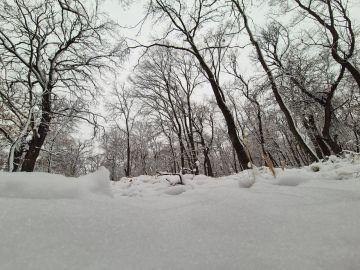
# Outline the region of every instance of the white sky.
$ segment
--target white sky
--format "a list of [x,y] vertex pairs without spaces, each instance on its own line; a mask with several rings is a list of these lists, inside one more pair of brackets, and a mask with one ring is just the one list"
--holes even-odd
[[[107,0],[103,0],[101,8],[104,12],[108,13],[110,17],[122,26],[128,27],[135,26],[144,16],[145,9],[144,7],[148,0],[125,0],[132,3],[128,5],[123,5],[124,0]],[[143,43],[150,43],[150,35],[156,33],[149,21],[146,22],[139,36],[135,35],[139,32],[139,26],[135,29],[127,29],[123,28],[120,34],[127,37],[139,40]],[[253,10],[248,16],[256,23],[254,24],[260,25],[266,22],[266,20],[271,18],[267,14],[266,4],[265,6],[266,0],[262,3],[260,3],[261,7]],[[360,0],[349,0],[349,3],[351,16],[356,25],[360,27]],[[133,53],[129,56],[129,60],[124,65],[125,69],[121,77],[125,80],[127,75],[131,73],[131,67],[136,63],[138,54]],[[243,59],[242,62],[247,62],[249,67],[253,64],[247,59]],[[190,2],[195,0],[187,0]]]

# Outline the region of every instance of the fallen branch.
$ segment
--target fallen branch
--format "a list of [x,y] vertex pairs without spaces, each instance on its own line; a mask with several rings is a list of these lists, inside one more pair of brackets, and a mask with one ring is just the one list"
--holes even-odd
[[[157,176],[170,175],[175,175],[179,176],[180,181],[179,183],[175,183],[178,184],[184,185],[183,179],[181,174],[177,173],[175,173],[161,172],[157,171],[156,174]],[[167,179],[166,179],[170,184],[174,184],[172,183]]]

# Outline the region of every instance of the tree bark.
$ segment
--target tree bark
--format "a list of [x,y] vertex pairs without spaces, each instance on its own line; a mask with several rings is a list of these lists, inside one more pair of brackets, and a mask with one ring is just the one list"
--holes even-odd
[[43,89],[42,102],[42,110],[41,121],[38,130],[33,130],[32,138],[28,144],[29,149],[27,151],[25,155],[21,170],[25,172],[30,172],[34,171],[36,161],[40,153],[41,148],[43,145],[47,135],[49,131],[49,126],[51,122],[51,88]]

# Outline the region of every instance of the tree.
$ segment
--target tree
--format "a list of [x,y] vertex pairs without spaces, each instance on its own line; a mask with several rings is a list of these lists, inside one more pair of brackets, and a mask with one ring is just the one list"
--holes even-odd
[[354,58],[356,49],[356,30],[350,17],[348,7],[349,9],[348,0],[293,0],[303,12],[305,16],[309,16],[316,21],[320,29],[319,33],[324,33],[321,42],[315,42],[314,45],[325,47],[330,51],[334,60],[350,73],[357,84],[360,91],[360,71],[354,62]]
[[144,59],[140,63],[135,74],[131,80],[134,87],[134,96],[142,100],[144,107],[148,108],[160,122],[160,127],[169,138],[168,131],[164,129],[163,124],[170,125],[170,129],[177,135],[180,151],[180,167],[183,172],[185,169],[185,160],[187,161],[188,167],[192,169],[196,160],[195,146],[188,148],[186,142],[194,139],[188,139],[191,135],[190,129],[188,123],[192,123],[189,116],[191,116],[191,106],[190,97],[195,88],[198,84],[197,77],[191,78],[187,70],[184,77],[183,70],[179,67],[184,67],[179,60],[174,57],[169,49],[159,48],[156,50],[148,53]]
[[204,158],[204,171],[205,175],[212,177],[214,176],[213,168],[210,157],[210,154],[214,138],[214,116],[215,112],[213,106],[211,109],[211,103],[210,106],[206,105],[196,105],[194,113],[194,127],[195,131],[198,135],[199,139],[199,143],[202,149]]
[[130,143],[131,139],[131,132],[137,114],[136,110],[134,113],[135,101],[130,92],[123,84],[120,88],[116,85],[115,85],[111,94],[113,101],[108,102],[108,110],[111,116],[113,121],[118,129],[123,130],[118,121],[123,118],[125,122],[125,129],[124,131],[126,135],[126,153],[127,158],[125,172],[126,177],[129,177],[131,174],[131,147]]
[[[227,51],[232,46],[228,43],[224,43],[227,32],[232,30],[233,26],[226,23],[213,32],[205,26],[212,24],[211,22],[217,23],[224,19],[224,13],[221,6],[218,1],[200,0],[195,1],[191,7],[181,0],[172,1],[156,0],[151,0],[149,6],[149,12],[159,21],[165,19],[167,25],[165,34],[154,43],[148,46],[141,45],[132,47],[150,47],[159,46],[190,53],[195,57],[203,73],[210,85],[218,106],[220,109],[227,125],[227,132],[231,142],[235,150],[242,169],[247,169],[250,160],[239,138],[236,125],[232,114],[228,107],[224,93],[220,83],[220,73],[223,59]],[[175,43],[170,37],[174,35],[175,40],[179,40],[180,35],[182,42]]]
[[268,79],[274,96],[279,106],[285,117],[288,124],[290,130],[298,143],[302,149],[309,157],[312,162],[319,160],[316,155],[305,141],[299,132],[289,109],[285,103],[283,98],[280,93],[275,77],[266,60],[264,56],[263,52],[259,43],[256,39],[250,26],[248,17],[245,11],[245,5],[243,0],[232,0],[231,3],[232,3],[234,12],[237,12],[244,25],[244,27],[249,38],[251,43],[255,50],[256,56],[262,67]]
[[[33,171],[41,149],[48,134],[53,116],[66,114],[69,108],[61,107],[56,111],[55,104],[61,100],[85,101],[87,97],[95,97],[97,83],[95,79],[96,72],[108,68],[109,62],[120,59],[124,55],[120,45],[112,46],[108,35],[114,30],[115,24],[104,18],[94,10],[89,9],[83,0],[52,0],[46,1],[4,0],[0,5],[0,19],[2,23],[0,27],[0,52],[3,64],[8,73],[9,80],[16,85],[22,84],[24,93],[27,97],[28,114],[23,121],[22,129],[29,137],[24,148],[26,152],[21,166],[21,171]],[[87,112],[71,108],[80,116]]]

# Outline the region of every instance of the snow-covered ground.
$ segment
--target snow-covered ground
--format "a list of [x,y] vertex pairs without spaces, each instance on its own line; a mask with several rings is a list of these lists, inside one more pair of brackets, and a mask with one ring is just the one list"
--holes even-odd
[[178,180],[173,176],[125,178],[114,184],[107,182],[108,174],[105,168],[94,174],[75,179],[45,174],[0,173],[0,270],[69,270],[182,269],[256,269],[313,270],[317,269],[332,270],[358,270],[360,266],[360,161],[353,158],[341,160],[332,157],[329,161],[301,169],[278,170],[276,179],[265,169],[246,172],[236,175],[214,179],[203,176],[185,176],[185,186],[170,184]]

